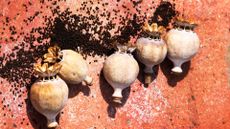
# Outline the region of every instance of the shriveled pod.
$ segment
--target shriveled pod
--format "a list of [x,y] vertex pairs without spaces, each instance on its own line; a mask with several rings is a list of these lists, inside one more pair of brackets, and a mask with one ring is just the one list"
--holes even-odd
[[139,67],[137,62],[133,57],[132,55],[121,51],[122,47],[118,49],[120,50],[111,55],[105,60],[103,69],[103,73],[105,78],[109,84],[113,87],[114,91],[113,95],[111,96],[114,98],[113,101],[119,103],[121,103],[122,95],[122,90],[130,86],[135,80],[136,79],[139,72]]
[[57,74],[61,68],[61,64],[55,64],[49,67],[47,63],[44,63],[42,66],[40,62],[34,66],[35,71],[40,77],[32,86],[30,90],[30,99],[33,106],[38,112],[44,115],[47,119],[47,126],[50,128],[56,127],[58,124],[56,121],[56,117],[66,104],[68,99],[68,95],[69,93],[67,85]]
[[162,26],[158,27],[159,26],[155,23],[152,23],[151,26],[147,23],[146,22],[144,28],[143,26],[143,31],[141,35],[137,40],[136,45],[136,51],[137,59],[146,66],[145,67],[144,71],[145,73],[145,83],[147,84],[151,83],[151,76],[153,72],[153,68],[154,66],[159,64],[165,59],[167,52],[167,48],[166,44],[162,38],[161,37],[161,33],[165,30]]
[[183,71],[181,67],[182,64],[192,59],[198,51],[200,43],[199,39],[197,35],[193,30],[196,25],[194,23],[186,21],[182,19],[178,19],[174,24],[174,28],[169,31],[166,36],[166,41],[168,48],[168,58],[173,62],[174,66],[172,69],[172,72],[178,73],[182,73]]
[[48,53],[44,55],[45,60],[43,61],[51,63],[53,62],[57,62],[62,65],[62,67],[59,73],[58,73],[60,77],[68,83],[71,84],[78,84],[82,82],[84,82],[88,85],[92,85],[93,79],[89,76],[88,75],[88,67],[87,62],[83,59],[82,55],[70,49],[60,50],[60,48],[56,46],[52,47],[51,46],[48,50]]

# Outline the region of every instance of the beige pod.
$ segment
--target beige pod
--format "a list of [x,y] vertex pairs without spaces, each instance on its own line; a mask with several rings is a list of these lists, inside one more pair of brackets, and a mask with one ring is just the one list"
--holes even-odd
[[104,63],[103,72],[105,78],[109,84],[113,87],[114,91],[113,95],[111,96],[114,98],[114,102],[121,103],[122,95],[122,90],[130,86],[135,80],[136,79],[139,72],[139,67],[137,62],[133,57],[131,54],[124,53],[120,52],[116,52],[108,57],[105,61]]
[[60,77],[68,83],[71,84],[78,84],[82,82],[84,82],[88,85],[91,85],[93,81],[93,79],[89,76],[88,75],[88,65],[86,61],[82,56],[82,55],[73,50],[67,49],[61,51],[59,47],[57,47],[59,46],[49,47],[48,51],[49,52],[44,55],[44,62],[53,63],[58,63],[63,66],[62,67],[59,73],[58,73]]
[[[47,74],[43,76],[42,77],[42,78],[36,81],[32,86],[30,90],[30,99],[33,106],[38,112],[44,115],[47,119],[47,126],[50,128],[56,127],[58,124],[56,121],[56,117],[66,104],[68,99],[68,93],[69,93],[67,85],[61,78],[56,75],[46,76]],[[46,72],[49,73],[53,73],[51,72]],[[45,77],[47,78],[49,79],[45,79]]]
[[172,69],[172,72],[178,73],[182,73],[183,71],[181,67],[182,64],[192,59],[198,51],[200,43],[199,39],[197,35],[193,30],[195,24],[190,23],[185,21],[177,21],[175,24],[174,28],[170,30],[167,34],[165,39],[167,44],[168,50],[168,58],[173,62],[174,66]]
[[[154,23],[150,26],[147,22],[144,27],[144,30],[141,35],[137,40],[136,45],[136,52],[137,58],[140,62],[144,64],[145,66],[144,73],[145,71],[146,75],[151,75],[153,72],[153,68],[154,66],[159,64],[165,59],[167,52],[167,48],[166,44],[162,38],[161,39],[161,34],[163,30],[163,28],[159,27],[158,26],[156,23]],[[152,81],[146,78],[149,76],[145,76],[145,83],[147,83],[147,84],[151,82]]]
[[60,51],[60,53],[62,56],[62,58],[60,62],[58,63],[62,65],[62,67],[59,73],[60,77],[68,83],[73,84],[77,84],[82,82],[83,81],[88,85],[92,85],[93,79],[89,76],[88,75],[88,66],[87,62],[83,59],[82,55],[72,50],[64,50]]
[[152,68],[156,65],[160,64],[165,58],[167,53],[167,47],[165,43],[162,39],[157,39],[139,38],[137,41],[136,46],[137,44],[137,54],[138,60],[144,64],[145,66],[144,72],[147,73],[153,73],[153,69]]

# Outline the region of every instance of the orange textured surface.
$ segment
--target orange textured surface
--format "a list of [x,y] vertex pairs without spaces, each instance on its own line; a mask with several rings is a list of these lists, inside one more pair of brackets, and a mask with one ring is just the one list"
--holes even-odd
[[[183,65],[184,73],[178,76],[169,74],[173,64],[167,59],[161,64],[155,68],[156,74],[156,78],[148,87],[144,87],[142,74],[143,67],[141,69],[139,75],[134,84],[123,92],[125,100],[122,105],[113,105],[111,97],[113,90],[105,80],[100,72],[103,66],[104,58],[97,56],[94,57],[88,56],[87,61],[89,62],[90,74],[94,80],[93,85],[89,87],[80,85],[70,87],[70,93],[68,103],[60,114],[59,121],[59,128],[66,129],[122,129],[130,128],[139,129],[186,129],[190,128],[207,129],[226,129],[230,128],[230,87],[229,83],[230,65],[230,0],[225,0],[221,2],[217,0],[192,0],[188,1],[180,0],[174,0],[175,7],[178,12],[197,22],[199,26],[195,30],[200,38],[201,44],[199,52],[190,62]],[[23,129],[37,128],[45,129],[47,120],[33,109],[28,99],[26,87],[19,87],[22,96],[12,95],[10,84],[5,78],[0,77],[1,82],[0,87],[1,92],[0,97],[1,102],[0,105],[0,129],[24,128]],[[18,28],[19,31],[28,33],[30,29],[35,26],[42,25],[42,16],[36,17],[33,22],[27,25],[23,22],[23,19],[32,16],[36,10],[40,10],[41,4],[35,0],[31,0],[32,4],[26,12],[23,4],[29,4],[22,0],[0,0],[0,31],[5,33],[0,35],[2,38],[6,37],[10,37],[11,33],[7,30],[2,29],[6,26],[2,22],[6,17],[17,19],[10,23]],[[0,55],[12,53],[12,48],[18,45],[17,41],[7,43],[0,39],[1,47]],[[60,8],[63,10],[68,7],[72,10],[79,9],[81,1],[73,0],[66,0],[66,2],[60,2]],[[149,0],[144,0],[142,8],[144,13],[148,7]],[[111,6],[105,11],[111,11],[116,3],[114,0],[108,0]],[[130,8],[130,12],[135,13],[131,6],[131,3],[124,0],[120,0]],[[43,14],[51,15],[50,9],[45,8],[47,4],[44,4]],[[121,13],[128,11],[124,8],[120,8]],[[150,16],[157,8],[153,8],[149,13]],[[152,5],[159,6],[159,0]],[[19,34],[15,34],[20,36],[18,40],[24,41]],[[48,1],[47,5],[51,6]],[[95,6],[97,5],[95,0]]]

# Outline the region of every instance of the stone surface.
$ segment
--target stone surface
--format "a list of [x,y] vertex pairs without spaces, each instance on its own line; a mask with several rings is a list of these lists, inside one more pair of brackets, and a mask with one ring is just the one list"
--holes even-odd
[[[90,87],[79,85],[70,87],[70,94],[67,106],[63,110],[59,118],[59,128],[66,129],[119,129],[123,128],[148,129],[186,129],[190,128],[207,129],[226,129],[230,128],[230,87],[229,83],[230,65],[230,0],[225,0],[221,2],[217,0],[191,0],[187,1],[181,0],[174,0],[175,7],[178,12],[197,22],[199,26],[195,30],[200,37],[201,43],[199,52],[190,62],[183,65],[185,71],[182,75],[176,76],[169,73],[172,66],[171,62],[167,59],[161,64],[155,68],[156,74],[156,78],[148,87],[144,87],[142,74],[143,74],[142,68],[139,75],[134,84],[123,92],[125,97],[122,105],[113,104],[111,97],[113,90],[100,73],[103,66],[104,58],[98,56],[92,57],[88,56],[87,59],[90,69],[90,74],[94,79],[94,84]],[[44,129],[46,125],[45,118],[33,109],[28,99],[27,93],[28,89],[25,87],[18,87],[23,96],[12,95],[10,84],[5,78],[0,78],[2,82],[0,85],[0,111],[0,129],[24,128],[22,129],[39,128]],[[31,0],[32,6],[28,7],[28,11],[22,6],[25,1],[21,0],[11,0],[10,5],[8,0],[0,0],[0,31],[5,32],[1,37],[8,37],[12,34],[7,30],[2,30],[5,26],[2,21],[5,17],[16,18],[17,21],[9,23],[19,28],[19,31],[28,32],[30,27],[41,25],[43,20],[39,16],[31,23],[27,25],[23,22],[24,18],[33,15],[35,10],[39,10],[41,5],[37,0]],[[0,39],[1,47],[0,55],[12,52],[12,48],[18,44],[16,41],[7,43]],[[78,8],[80,1],[68,0],[60,5],[61,8],[71,7],[71,9]],[[149,0],[144,0],[142,9],[145,13],[144,7],[148,8]],[[48,15],[52,13],[49,10],[44,8],[42,11]],[[131,3],[124,0],[123,1],[129,7]],[[116,4],[114,0],[109,0],[112,5]],[[154,3],[155,7],[159,4],[159,0]],[[121,13],[127,10],[121,7]],[[149,12],[155,12],[154,8]],[[113,6],[107,10],[113,9]],[[20,27],[25,28],[20,30]]]

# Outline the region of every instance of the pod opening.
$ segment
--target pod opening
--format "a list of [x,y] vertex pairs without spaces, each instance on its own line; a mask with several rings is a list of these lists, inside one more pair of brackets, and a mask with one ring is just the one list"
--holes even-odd
[[140,35],[140,37],[148,38],[156,40],[160,40],[161,38],[161,33],[159,32],[155,32],[143,31]]
[[165,32],[165,28],[162,26],[158,26],[158,24],[156,23],[152,23],[151,25],[147,22],[146,22],[143,27],[143,32],[141,32],[140,36],[143,37],[152,39],[156,40],[160,40],[161,38],[161,34]]
[[55,80],[59,77],[57,75],[53,75],[55,76],[50,76],[42,77],[42,79],[40,80],[45,81]]
[[174,28],[180,29],[188,31],[194,31],[195,27],[197,27],[197,24],[188,22],[189,21],[184,21],[176,20],[173,24]]

